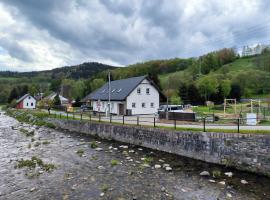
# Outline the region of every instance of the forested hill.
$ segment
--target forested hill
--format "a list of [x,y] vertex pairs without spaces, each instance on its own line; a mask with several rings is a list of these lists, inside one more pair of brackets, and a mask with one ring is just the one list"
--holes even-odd
[[10,102],[27,92],[34,95],[41,92],[47,95],[54,91],[60,91],[66,97],[72,99],[80,100],[86,95],[100,87],[107,82],[109,68],[111,72],[111,80],[115,80],[144,75],[149,75],[162,90],[165,95],[168,96],[170,103],[176,104],[180,103],[203,104],[207,99],[216,103],[224,102],[224,98],[229,98],[268,97],[270,93],[270,49],[266,49],[262,54],[249,57],[241,57],[232,49],[226,48],[220,50],[208,53],[197,58],[190,58],[186,59],[176,58],[164,60],[156,60],[133,64],[125,67],[114,67],[97,63],[84,63],[80,65],[68,67],[64,67],[46,71],[17,73],[15,72],[0,72],[0,103]]
[[81,64],[72,66],[68,66],[57,68],[50,70],[42,71],[22,72],[2,71],[0,71],[0,77],[22,78],[25,77],[29,78],[38,77],[46,77],[50,79],[61,78],[61,79],[65,78],[72,79],[78,79],[82,78],[85,79],[90,78],[97,73],[109,69],[113,69],[117,68],[115,66],[107,65],[101,63],[93,62],[89,62]]

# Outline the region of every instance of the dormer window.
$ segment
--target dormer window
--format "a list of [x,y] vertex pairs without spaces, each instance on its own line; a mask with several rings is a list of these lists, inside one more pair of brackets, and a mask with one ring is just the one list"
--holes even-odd
[[150,93],[150,88],[146,88],[146,94],[149,95]]
[[114,89],[113,88],[112,93],[115,92],[116,89]]
[[137,88],[137,94],[141,94],[141,88]]
[[122,91],[121,87],[120,89],[117,90],[118,93]]

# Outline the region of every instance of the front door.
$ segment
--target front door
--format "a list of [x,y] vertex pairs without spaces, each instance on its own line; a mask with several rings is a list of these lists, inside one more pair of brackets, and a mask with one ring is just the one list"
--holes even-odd
[[118,111],[119,115],[124,115],[124,104],[118,104]]

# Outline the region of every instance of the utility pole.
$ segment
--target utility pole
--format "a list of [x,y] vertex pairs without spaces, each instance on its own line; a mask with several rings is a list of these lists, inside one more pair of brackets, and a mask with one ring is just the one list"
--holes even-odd
[[111,111],[111,103],[110,105],[111,101],[111,85],[110,80],[111,82],[110,77],[111,79],[110,75],[110,71],[109,70],[108,77],[108,82],[109,80],[108,87],[109,92],[108,95],[108,111],[110,115]]

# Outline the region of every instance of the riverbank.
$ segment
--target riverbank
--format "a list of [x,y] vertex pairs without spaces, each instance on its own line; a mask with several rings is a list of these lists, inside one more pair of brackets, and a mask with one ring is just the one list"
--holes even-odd
[[[246,200],[269,199],[269,188],[270,182],[269,178],[239,171],[178,156],[133,145],[100,139],[89,135],[52,129],[18,122],[12,118],[0,115],[0,150],[1,154],[0,171],[0,199],[96,199],[114,199],[118,200],[129,199],[198,199],[202,200],[233,199]],[[38,166],[34,169],[22,168],[14,168],[20,159],[29,160],[34,156],[39,158],[46,164],[53,164],[56,168],[48,172],[44,171],[37,176],[31,176],[32,172],[40,172]],[[20,129],[24,129],[30,132],[34,130],[34,134],[28,136]],[[209,172],[209,175],[203,176],[199,174],[205,171]]]
[[49,118],[48,113],[39,113],[31,114],[21,110],[8,110],[8,112],[11,116],[16,117],[19,121],[23,121],[37,125],[42,125],[50,127],[56,127],[62,129],[86,134],[103,138],[141,146],[174,154],[187,157],[194,159],[216,164],[232,167],[237,169],[270,176],[270,154],[269,149],[270,139],[270,135],[226,133],[220,133],[184,131],[177,131],[165,129],[153,128],[105,123],[101,123],[93,121],[73,120],[65,119]]

